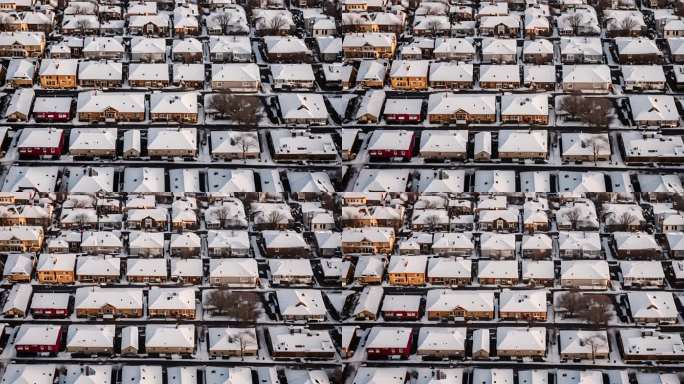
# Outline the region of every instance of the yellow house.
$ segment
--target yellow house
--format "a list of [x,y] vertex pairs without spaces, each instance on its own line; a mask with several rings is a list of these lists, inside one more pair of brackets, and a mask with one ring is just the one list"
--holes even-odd
[[425,278],[427,263],[427,256],[421,255],[417,256],[411,255],[409,256],[393,256],[390,260],[388,268],[388,279],[391,285],[414,286],[425,285]]
[[40,283],[49,284],[72,284],[75,280],[75,275],[74,271],[76,262],[76,254],[46,254],[41,255],[38,262],[37,271],[38,279]]
[[41,87],[49,89],[72,89],[77,87],[77,75],[78,59],[45,59],[41,62],[39,74]]
[[428,86],[428,79],[429,61],[425,60],[395,60],[392,64],[390,72],[390,80],[392,88],[396,90],[427,90]]

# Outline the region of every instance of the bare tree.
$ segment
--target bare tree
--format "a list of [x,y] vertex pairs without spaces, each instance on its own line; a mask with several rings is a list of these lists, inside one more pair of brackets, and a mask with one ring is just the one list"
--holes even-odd
[[230,208],[224,205],[222,205],[212,210],[213,217],[214,216],[219,222],[220,227],[224,230],[227,226],[228,220],[232,215]]
[[245,330],[243,330],[239,332],[237,336],[237,340],[239,344],[240,350],[240,356],[241,360],[244,360],[244,354],[247,347],[250,343],[254,344],[256,340],[255,340],[253,335],[249,332]]
[[631,17],[626,17],[619,22],[618,27],[616,32],[621,36],[631,36],[633,32],[638,25],[638,21]]
[[621,228],[625,230],[627,230],[632,226],[638,224],[638,219],[631,213],[627,211],[626,211],[624,212],[623,212],[614,219],[615,224],[619,226]]
[[266,29],[270,35],[279,35],[283,34],[283,31],[288,32],[286,28],[285,28],[288,24],[287,19],[282,15],[279,14],[274,16],[269,20],[266,25]]
[[684,17],[684,1],[680,0],[681,1],[677,1],[674,7],[674,12],[676,16],[680,17]]
[[247,155],[251,149],[256,149],[258,146],[258,138],[256,133],[250,132],[246,132],[232,138],[234,144],[240,148],[243,160],[246,164]]
[[435,37],[437,36],[440,31],[441,23],[438,19],[436,19],[432,18],[432,19],[426,21],[424,25],[425,30],[430,36]]
[[590,136],[587,140],[583,141],[583,145],[592,149],[593,160],[595,164],[596,164],[600,157],[602,151],[609,147],[609,141],[606,135],[599,134],[595,134]]
[[587,301],[582,293],[573,290],[565,293],[559,297],[558,306],[561,308],[565,309],[566,313],[569,317],[573,317],[579,313],[582,309]]
[[597,328],[605,327],[613,317],[612,306],[611,299],[604,295],[588,295],[589,297],[587,301],[578,313],[579,317]]
[[229,30],[230,32],[231,26],[234,24],[232,15],[226,12],[225,12],[214,16],[214,20],[216,24],[220,26],[223,34],[228,34]]
[[596,355],[599,349],[607,346],[607,339],[605,335],[601,334],[593,334],[581,340],[585,345],[589,346],[591,350],[592,362],[595,363],[596,361]]
[[224,289],[220,289],[210,293],[207,299],[207,305],[214,307],[217,314],[224,315],[235,319],[240,322],[247,323],[254,323],[262,313],[262,309],[259,304],[260,300],[257,293],[244,291],[234,292]]
[[586,23],[584,19],[584,15],[575,11],[570,15],[568,16],[567,21],[569,25],[572,29],[574,35],[576,36],[580,34],[580,28],[585,27]]
[[338,5],[338,1],[334,0],[326,0],[323,5],[324,13],[324,14],[334,18],[335,19],[339,20],[341,16],[340,8]]
[[440,225],[440,220],[438,215],[434,214],[429,214],[426,218],[425,216],[424,224],[425,222],[424,226],[428,226],[427,227],[430,232],[434,232]]
[[579,113],[579,119],[591,128],[596,129],[605,128],[609,126],[613,119],[613,106],[611,101],[607,98],[600,97],[598,98],[586,98],[586,103],[584,103],[584,107]]
[[562,214],[564,218],[570,222],[570,225],[572,230],[576,230],[582,213],[580,209],[577,207],[572,207],[574,208],[569,209]]
[[86,35],[87,32],[90,26],[90,24],[88,20],[83,18],[79,18],[81,19],[76,20],[74,29],[80,33],[80,35]]
[[260,120],[263,115],[261,103],[257,96],[233,95],[222,93],[212,94],[208,101],[208,109],[213,110],[219,118],[228,118],[234,120],[236,123],[244,125],[256,125]]
[[569,115],[571,120],[578,119],[583,109],[586,109],[588,104],[586,100],[583,96],[576,94],[561,97],[559,104],[559,110],[564,112]]
[[284,214],[278,209],[274,209],[269,212],[264,218],[264,224],[269,228],[274,229],[279,227],[282,223],[286,219]]

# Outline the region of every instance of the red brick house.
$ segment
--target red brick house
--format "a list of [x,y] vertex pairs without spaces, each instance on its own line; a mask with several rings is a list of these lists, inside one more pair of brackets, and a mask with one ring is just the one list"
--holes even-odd
[[60,97],[39,97],[35,99],[33,110],[33,115],[36,121],[43,122],[68,122],[73,118],[72,111],[72,99],[67,97],[64,98]]
[[418,320],[420,317],[420,308],[421,296],[415,295],[386,295],[383,301],[383,305],[381,310],[383,318],[386,320]]
[[413,333],[411,328],[383,327],[374,327],[371,330],[367,339],[366,347],[367,357],[370,360],[377,360],[397,358],[402,359],[408,359],[410,355],[413,342]]
[[406,159],[412,158],[415,144],[415,136],[413,132],[401,130],[376,130],[371,137],[367,149],[370,156],[374,158],[383,159],[389,159],[399,157]]
[[42,353],[47,352],[52,353],[56,353],[60,351],[62,344],[62,328],[57,325],[24,324],[21,327],[15,339],[15,348],[18,353]]
[[386,121],[390,123],[417,123],[422,121],[422,109],[423,99],[388,99],[385,104],[384,112],[383,114]]
[[17,146],[20,156],[36,157],[41,156],[60,156],[64,148],[64,131],[61,129],[47,128],[25,128],[20,137]]
[[69,314],[69,306],[70,294],[66,293],[48,292],[50,293],[35,293],[32,298],[30,310],[33,317],[50,318],[66,318]]

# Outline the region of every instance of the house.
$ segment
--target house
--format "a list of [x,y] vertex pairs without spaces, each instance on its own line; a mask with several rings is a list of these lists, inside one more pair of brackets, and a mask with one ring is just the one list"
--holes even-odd
[[245,356],[256,356],[258,348],[257,336],[255,328],[218,328],[212,327],[208,329],[208,351],[210,356],[240,357]]
[[41,87],[49,89],[71,89],[76,88],[77,84],[76,80],[77,78],[78,59],[43,59],[41,62],[39,72],[39,76]]
[[546,328],[542,327],[530,327],[526,328],[520,327],[498,327],[496,335],[496,347],[497,355],[503,357],[537,357],[546,355]]
[[14,226],[10,227],[0,227],[0,251],[5,252],[39,252],[43,246],[44,236],[44,232],[42,227],[34,226]]
[[97,286],[89,287],[77,288],[75,296],[75,304],[76,316],[81,317],[142,317],[143,313],[143,290],[135,288],[102,288]]
[[459,123],[457,122],[474,123],[492,123],[496,121],[496,98],[492,95],[472,95],[458,94],[446,92],[431,93],[428,100],[427,114],[429,122],[434,124]]
[[482,62],[486,63],[501,64],[512,64],[516,63],[517,53],[517,44],[515,39],[508,39],[488,38],[486,37],[482,39]]
[[253,259],[242,258],[238,259],[215,259],[211,258],[209,266],[209,280],[210,284],[219,286],[240,287],[256,287],[259,283],[259,276],[257,262]]
[[419,148],[420,156],[424,159],[455,159],[453,160],[465,159],[467,154],[468,134],[468,130],[423,130],[421,133],[421,139]]
[[120,375],[121,375],[121,380],[133,384],[163,384],[163,373],[161,365],[152,366],[150,365],[128,365],[122,367]]
[[625,151],[625,161],[630,162],[664,162],[677,161],[681,158],[680,149],[684,144],[681,136],[662,135],[658,133],[625,132],[620,135]]
[[2,313],[4,316],[11,317],[17,317],[24,318],[27,312],[33,291],[31,284],[22,284],[16,283],[12,286],[3,306]]
[[501,37],[503,36],[516,37],[520,29],[520,18],[512,15],[503,15],[499,16],[482,16],[480,19],[479,31],[482,36],[497,36]]
[[550,260],[530,260],[524,259],[522,265],[522,282],[531,287],[538,286],[552,286],[554,282],[555,278],[554,262]]
[[538,90],[553,91],[556,87],[556,73],[555,66],[551,65],[524,65],[523,70],[523,85],[535,91]]
[[300,284],[307,285],[311,285],[313,282],[313,272],[310,261],[307,259],[269,259],[268,262],[269,269],[271,273],[271,280],[272,284],[296,285]]
[[480,319],[489,320],[494,318],[494,293],[491,291],[477,290],[471,291],[443,289],[433,289],[428,291],[425,306],[427,314],[429,320],[452,319],[462,318],[467,319]]
[[635,123],[640,126],[653,126],[665,128],[673,128],[679,126],[679,114],[674,97],[667,95],[660,95],[656,96],[648,95],[631,95],[629,99],[632,112],[632,117]]
[[135,35],[158,36],[163,37],[168,35],[170,22],[168,14],[162,13],[151,15],[133,15],[128,18],[128,30],[130,34]]
[[76,273],[76,279],[80,282],[86,283],[91,282],[107,283],[118,282],[120,277],[121,259],[117,257],[109,256],[80,256],[77,258]]
[[419,123],[422,119],[422,111],[423,99],[388,99],[385,103],[383,114],[385,121],[392,123]]
[[[463,357],[465,354],[466,328],[456,327],[421,327],[419,332],[417,344],[416,354],[426,357],[431,357],[435,358],[440,357]],[[460,378],[462,378],[463,370],[457,368],[449,371],[455,370],[460,371]],[[458,383],[458,378],[454,377],[453,379]]]
[[295,321],[301,320],[308,321],[325,321],[327,314],[327,310],[323,301],[321,291],[310,289],[276,289],[276,295],[281,316],[286,320]]
[[550,16],[547,5],[545,8],[543,4],[537,4],[534,6],[526,7],[524,15],[524,28],[525,36],[529,38],[534,38],[538,36],[545,36],[549,35],[551,28],[548,16]]
[[33,110],[32,111],[34,119],[39,122],[69,122],[72,118],[72,98],[68,97],[37,97],[34,102]]
[[367,356],[369,360],[388,359],[408,359],[411,353],[413,341],[413,332],[411,328],[385,327],[372,327],[368,336],[365,347]]
[[162,231],[166,229],[168,222],[168,211],[164,208],[150,208],[148,209],[130,209],[127,213],[126,223],[128,228],[133,229]]
[[69,145],[70,154],[74,156],[101,157],[114,157],[116,154],[117,139],[118,135],[117,128],[75,128],[70,130]]
[[660,64],[662,60],[662,54],[655,43],[655,41],[644,38],[617,37],[615,40],[618,52],[618,56],[621,63],[626,64]]
[[34,83],[35,71],[35,67],[36,65],[34,61],[29,59],[13,58],[9,62],[5,76],[5,86],[13,88],[28,87],[32,87]]
[[[197,99],[199,95],[195,92],[153,92],[150,96],[150,116],[153,121],[172,121],[189,124],[196,124],[198,119],[198,104]],[[173,132],[192,132],[193,128],[186,128],[184,129],[179,129]],[[148,142],[148,152],[158,153],[157,151],[152,151]],[[171,149],[168,149],[162,153],[170,153]],[[171,132],[171,130],[167,130],[163,132]],[[150,156],[156,156],[151,153]],[[167,138],[172,140],[172,137]]]
[[4,114],[5,119],[9,122],[25,122],[29,121],[31,107],[33,103],[35,92],[32,88],[20,88],[13,93]]
[[550,257],[553,249],[552,240],[547,234],[541,233],[530,235],[523,235],[521,247],[523,257],[528,258],[533,258],[537,259]]
[[45,49],[46,41],[45,34],[42,32],[32,32],[19,31],[15,32],[0,32],[0,57],[42,57]]
[[473,82],[473,65],[468,63],[451,61],[447,62],[434,62],[430,65],[429,82],[429,86],[432,88],[443,89],[468,89],[472,88]]
[[669,232],[665,234],[669,253],[672,257],[676,258],[680,258],[684,256],[684,233],[680,232]]
[[624,80],[624,89],[628,91],[638,91],[663,90],[665,87],[666,80],[664,72],[660,65],[623,65],[621,68]]
[[342,45],[345,59],[365,58],[370,59],[391,59],[394,55],[396,49],[397,39],[396,35],[392,33],[371,32],[373,33],[345,33]]
[[296,37],[288,36],[264,36],[264,43],[266,47],[266,57],[269,62],[285,62],[289,63],[310,62],[312,58],[312,53],[303,40]]
[[3,273],[3,277],[12,283],[23,282],[30,282],[35,262],[35,258],[29,254],[20,253],[8,254],[4,264]]
[[327,124],[328,118],[328,112],[322,95],[310,93],[279,93],[278,98],[283,122],[287,124],[299,124],[322,125]]
[[661,250],[660,246],[653,236],[644,232],[613,232],[613,245],[615,248],[617,258],[626,259],[632,258],[637,259],[652,259],[660,257],[661,254]]
[[205,69],[203,64],[193,63],[188,64],[182,63],[174,63],[172,67],[172,81],[175,86],[186,89],[200,89],[204,87]]
[[76,262],[76,254],[52,254],[44,253],[40,255],[36,268],[37,277],[40,283],[45,284],[72,284],[75,280],[74,270]]
[[17,383],[26,382],[31,380],[36,384],[51,384],[56,380],[57,372],[57,367],[52,364],[20,364],[12,363],[7,365],[2,380],[7,383]]
[[611,283],[609,268],[607,262],[603,260],[563,260],[561,263],[561,269],[560,280],[561,284],[564,288],[589,289],[608,289]]
[[228,90],[236,92],[257,92],[260,87],[260,74],[258,66],[253,63],[227,63],[225,64],[212,64],[212,72],[211,81],[212,89],[217,90]]
[[161,88],[168,87],[170,83],[168,64],[162,63],[132,63],[129,65],[128,82],[131,87],[152,88]]
[[389,321],[399,321],[403,320],[407,321],[414,320],[414,321],[419,319],[421,315],[420,311],[421,303],[421,295],[386,295],[383,300],[382,308],[381,310],[384,320]]
[[499,316],[503,319],[528,320],[546,321],[547,315],[547,309],[546,290],[519,290],[513,291],[507,290],[503,290],[500,295],[499,300]]
[[166,282],[168,279],[167,266],[167,262],[165,259],[157,258],[146,258],[144,259],[128,258],[126,265],[126,276],[128,281],[132,283],[149,283],[153,284]]
[[603,18],[606,23],[606,32],[608,36],[619,38],[623,36],[640,36],[647,27],[643,15],[640,11],[631,9],[627,10],[623,9],[605,9],[603,12]]
[[197,257],[200,255],[201,243],[201,238],[195,232],[183,232],[181,233],[174,233],[171,235],[170,250],[171,255],[177,257]]
[[377,316],[383,296],[383,288],[379,286],[365,286],[359,295],[357,302],[352,314],[356,320],[377,320]]
[[[548,140],[547,131],[543,130],[501,130],[499,133],[498,147],[499,157],[503,159],[545,159],[548,155]],[[548,108],[545,95],[543,98],[543,106]],[[511,102],[516,108],[522,105]],[[512,113],[522,113],[520,112],[514,112],[509,108],[505,108]],[[540,115],[537,115],[531,119],[538,119]],[[504,103],[505,95],[501,102]],[[502,118],[506,118],[504,116],[502,110]],[[520,119],[521,115],[515,115]],[[548,114],[544,116],[548,119]],[[535,109],[539,107],[531,107]]]
[[66,342],[66,351],[72,353],[97,354],[111,354],[114,352],[115,324],[73,324],[68,327]]
[[561,133],[562,159],[565,161],[605,161],[611,158],[611,152],[609,136],[607,134],[595,133],[578,133]]
[[195,346],[195,326],[191,324],[147,324],[145,328],[145,349],[147,353],[154,354],[190,354],[194,352]]
[[196,317],[195,312],[196,308],[195,293],[194,289],[190,288],[162,288],[154,286],[148,290],[148,312],[151,317],[157,317],[187,319],[193,319]]
[[393,251],[395,242],[395,234],[393,228],[381,227],[374,228],[344,228],[342,234],[342,243],[341,247],[344,254],[356,253],[389,254]]
[[185,63],[201,62],[203,59],[203,49],[202,42],[194,38],[186,38],[184,39],[178,39],[173,41],[172,50],[172,57],[174,61],[179,61]]
[[243,36],[234,35],[230,36],[209,36],[209,50],[210,58],[213,63],[228,62],[249,62],[252,58],[252,48],[250,40],[248,36]]
[[[271,356],[276,359],[299,358],[328,359],[333,359],[336,353],[334,343],[329,331],[325,330],[314,330],[299,326],[294,327],[282,326],[268,327],[268,333],[271,350]],[[243,380],[249,381],[249,377]]]
[[368,155],[380,159],[390,159],[400,157],[404,159],[410,159],[413,154],[413,148],[415,144],[414,134],[412,131],[390,130],[375,130],[372,135],[367,146]]
[[112,122],[129,121],[144,121],[145,117],[145,99],[144,94],[124,93],[105,93],[97,91],[85,91],[79,93],[77,100],[77,111],[78,119],[83,122],[108,121]]
[[684,37],[679,37],[675,38],[668,38],[667,41],[669,48],[672,60],[672,62],[682,64],[680,63],[684,63]]
[[620,267],[623,278],[623,283],[625,287],[637,287],[650,286],[661,287],[664,285],[665,277],[665,273],[660,262],[656,261],[620,261]]
[[166,41],[162,38],[145,37],[133,36],[130,42],[131,62],[158,63],[165,63],[166,59]]
[[675,332],[663,332],[649,329],[627,328],[619,331],[619,340],[621,344],[622,357],[625,361],[636,362],[648,360],[665,361],[679,360],[684,352],[684,342],[680,334]]
[[386,259],[381,256],[366,256],[359,259],[358,260],[354,270],[354,280],[360,284],[364,285],[369,284],[378,284],[382,282],[386,264]]
[[273,80],[272,85],[274,89],[288,89],[305,90],[314,88],[315,84],[315,78],[311,64],[272,64],[270,67]]
[[583,65],[563,65],[562,70],[562,86],[564,91],[569,92],[596,93],[608,93],[612,87],[612,83],[609,66],[601,64]]
[[[92,60],[122,60],[126,51],[124,46],[123,39],[119,36],[108,37],[100,36],[85,36],[83,39],[81,52],[84,58]],[[80,64],[83,65],[90,62],[85,62]]]
[[[501,118],[502,122],[537,124],[546,125],[549,121],[548,97],[544,94],[536,94],[534,95],[503,95],[501,99]],[[546,131],[530,131],[527,135],[534,136],[529,138],[515,137],[511,138],[515,140],[520,139],[524,141],[540,142],[546,142]],[[502,131],[499,135],[499,143],[501,146],[502,136],[502,132],[510,132],[515,136],[522,134],[521,131]],[[547,156],[544,153],[543,157]]]
[[67,293],[60,293],[52,292],[50,293],[35,293],[31,299],[31,315],[36,318],[66,318],[69,314],[69,303],[71,295]]
[[678,322],[678,310],[672,293],[663,291],[629,291],[627,294],[631,316],[636,323],[644,324],[648,323],[665,324],[673,324]]
[[573,360],[582,359],[604,359],[608,358],[610,353],[608,341],[608,335],[606,331],[578,330],[560,330],[560,355],[561,359]]
[[423,60],[394,60],[391,65],[390,72],[390,81],[391,85],[394,90],[426,90],[428,85],[429,61]]
[[600,38],[596,37],[584,37],[561,37],[560,43],[561,61],[565,64],[598,64],[603,62],[603,47]]
[[436,257],[434,258],[430,258],[427,268],[427,282],[434,285],[464,286],[471,283],[472,279],[471,271],[472,265],[471,261],[467,259],[450,257]]
[[[515,234],[509,233],[499,233],[485,232],[480,235],[480,253],[482,258],[508,259],[515,258],[516,245],[515,238]],[[506,223],[507,218],[515,221],[507,221],[511,227],[517,227],[517,210],[509,210],[504,212],[503,216],[498,215],[496,211],[488,211],[487,215],[491,215],[495,218],[492,222],[496,228],[501,223]],[[502,229],[505,224],[501,224]]]
[[375,384],[379,383],[388,384],[404,384],[408,379],[408,369],[405,367],[370,367],[362,366],[357,370],[353,380],[354,383],[359,384]]
[[19,328],[14,340],[14,346],[17,353],[46,353],[55,354],[59,352],[62,346],[62,329],[60,325],[40,324],[22,324]]
[[390,258],[390,262],[387,270],[389,283],[393,285],[398,285],[419,286],[425,284],[425,274],[427,262],[427,256],[394,256]]
[[360,123],[376,123],[380,120],[382,107],[385,100],[385,91],[381,90],[367,90],[359,103],[359,107],[356,113],[356,120]]
[[64,130],[56,128],[24,128],[21,132],[17,145],[18,152],[22,156],[32,157],[49,156],[61,156],[64,146]]

